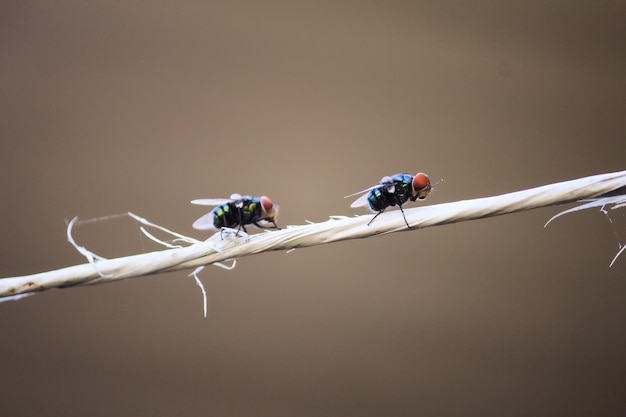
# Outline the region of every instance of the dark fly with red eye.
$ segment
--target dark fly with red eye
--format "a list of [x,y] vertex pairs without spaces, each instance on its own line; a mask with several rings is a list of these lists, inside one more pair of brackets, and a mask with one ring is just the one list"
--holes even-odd
[[431,185],[428,175],[423,173],[419,173],[414,176],[407,174],[399,174],[383,177],[379,185],[374,186],[362,191],[345,197],[353,196],[361,193],[365,193],[350,205],[354,208],[357,207],[368,206],[372,210],[377,212],[368,224],[368,225],[389,207],[398,206],[402,213],[405,222],[408,228],[410,227],[404,214],[403,205],[409,200],[413,201],[426,198],[435,185]]
[[201,217],[194,222],[192,227],[199,230],[221,230],[224,228],[237,228],[237,234],[242,228],[247,234],[246,225],[253,225],[260,228],[272,228],[279,229],[275,222],[277,215],[278,207],[274,205],[270,199],[266,196],[256,197],[233,194],[230,199],[200,199],[191,201],[192,204],[211,206],[217,206],[211,212]]

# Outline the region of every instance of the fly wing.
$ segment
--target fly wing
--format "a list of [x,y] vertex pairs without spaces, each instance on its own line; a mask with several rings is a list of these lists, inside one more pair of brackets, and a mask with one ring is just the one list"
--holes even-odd
[[214,213],[214,211],[211,211],[211,212],[204,215],[196,220],[192,225],[193,228],[197,230],[217,230],[213,223]]
[[233,200],[230,199],[197,199],[191,201],[191,204],[207,206],[216,206],[224,204],[229,202]]
[[348,198],[353,196],[366,193],[376,188],[380,187],[380,185],[376,185],[360,191],[344,196],[344,198]]
[[359,198],[352,203],[350,207],[354,208],[356,207],[369,206],[368,197],[370,191],[376,188],[380,187],[380,185],[376,185],[363,190],[346,196],[343,198],[346,198],[361,194],[362,194]]
[[369,195],[369,191],[367,191],[356,200],[350,205],[351,208],[362,207],[369,207],[369,203],[368,199]]

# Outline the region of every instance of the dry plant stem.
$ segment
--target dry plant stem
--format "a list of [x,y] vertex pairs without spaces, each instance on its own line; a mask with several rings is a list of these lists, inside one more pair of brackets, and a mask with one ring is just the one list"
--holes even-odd
[[220,232],[203,242],[194,243],[189,246],[95,262],[27,276],[0,279],[0,298],[55,288],[97,284],[146,275],[188,269],[262,252],[300,248],[344,240],[364,238],[379,235],[483,218],[597,197],[626,186],[626,171],[592,176],[497,196],[421,207],[403,210],[412,229],[407,229],[402,216],[394,210],[383,213],[368,226],[371,215],[351,217],[333,216],[329,221],[298,226],[290,226],[285,229],[236,238],[227,237],[220,239]]

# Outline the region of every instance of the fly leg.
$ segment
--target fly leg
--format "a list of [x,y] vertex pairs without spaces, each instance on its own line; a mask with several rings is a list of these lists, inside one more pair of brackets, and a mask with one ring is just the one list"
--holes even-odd
[[411,229],[411,227],[408,223],[407,219],[406,219],[402,205],[399,205],[399,207],[401,211],[403,217],[408,229]]
[[384,208],[383,210],[381,210],[376,214],[374,216],[367,224],[368,227],[371,223],[372,223],[374,219],[384,212]]
[[244,233],[248,233],[247,232],[243,223],[243,216],[242,214],[243,210],[241,206],[240,208],[239,203],[236,205],[237,209],[237,221],[239,226],[238,227],[236,234],[237,237],[239,233],[243,228]]
[[[239,223],[235,236],[237,237],[240,231],[243,229],[244,233],[247,233],[247,231],[244,226],[240,223]],[[222,241],[223,239],[223,233],[225,229],[233,230],[231,229],[233,228],[222,227],[220,230],[220,237]]]
[[[235,236],[238,236],[239,232],[243,229],[244,233],[248,233],[243,225],[239,225],[237,230]],[[223,233],[225,229],[227,229],[226,227],[222,227],[220,230],[220,237],[222,241],[223,239]]]

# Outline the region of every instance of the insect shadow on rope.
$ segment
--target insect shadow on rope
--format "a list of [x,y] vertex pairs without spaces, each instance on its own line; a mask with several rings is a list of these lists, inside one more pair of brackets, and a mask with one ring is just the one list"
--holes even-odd
[[404,214],[403,205],[408,201],[415,201],[418,199],[425,199],[434,187],[439,184],[442,180],[432,185],[428,176],[423,173],[419,173],[414,176],[404,173],[383,177],[378,185],[370,187],[364,190],[349,195],[344,198],[352,197],[359,194],[363,194],[351,204],[352,208],[368,206],[373,211],[377,212],[367,225],[369,226],[373,221],[377,217],[389,207],[398,206],[406,224],[409,229],[411,228]]
[[275,222],[277,215],[278,209],[268,197],[264,196],[258,197],[246,196],[242,196],[238,194],[232,194],[229,199],[202,199],[192,200],[191,203],[197,205],[212,206],[216,206],[210,213],[206,214],[195,221],[191,226],[198,230],[220,230],[221,236],[225,228],[233,229],[237,227],[236,236],[242,229],[247,234],[246,225],[253,225],[260,228],[267,228],[280,229]]

